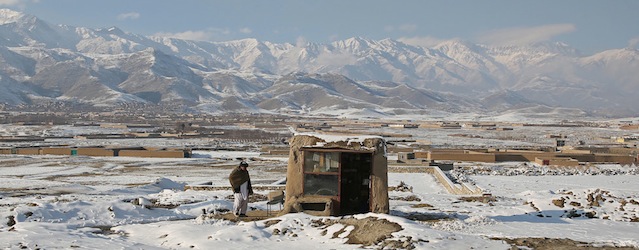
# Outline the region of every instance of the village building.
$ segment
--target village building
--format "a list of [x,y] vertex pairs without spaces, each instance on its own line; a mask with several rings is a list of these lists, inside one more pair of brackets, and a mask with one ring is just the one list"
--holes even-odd
[[110,157],[141,157],[164,158],[188,158],[192,157],[192,150],[188,148],[161,148],[139,147],[105,147],[101,146],[79,147],[22,147],[0,148],[0,154],[36,155],[61,155],[74,156],[78,155],[85,156]]
[[399,152],[397,162],[402,163],[428,165],[435,161],[486,162],[490,163],[501,162],[533,162],[542,165],[567,166],[574,166],[583,165],[589,163],[603,163],[627,165],[635,164],[639,163],[639,157],[636,148],[607,148],[563,149],[560,151],[551,150],[549,151],[531,150],[499,149],[488,148],[490,149],[431,149],[427,151]]
[[377,136],[369,137],[356,137],[313,135],[295,135],[290,142],[290,149],[288,165],[284,209],[279,213],[302,212],[317,215],[343,215],[372,212],[379,213],[389,213],[389,207],[386,144],[382,138]]

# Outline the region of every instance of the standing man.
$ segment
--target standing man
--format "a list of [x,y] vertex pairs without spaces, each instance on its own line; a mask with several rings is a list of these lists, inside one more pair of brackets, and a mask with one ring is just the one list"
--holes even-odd
[[234,199],[233,212],[235,216],[246,217],[246,214],[248,202],[248,196],[253,193],[249,174],[247,168],[249,164],[244,161],[242,161],[237,168],[233,169],[233,170],[229,176],[229,180],[234,192]]

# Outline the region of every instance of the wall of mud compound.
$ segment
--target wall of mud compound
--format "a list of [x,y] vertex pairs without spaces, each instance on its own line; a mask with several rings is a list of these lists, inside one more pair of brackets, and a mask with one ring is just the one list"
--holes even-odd
[[482,194],[483,190],[482,189],[471,184],[465,183],[453,183],[439,167],[431,167],[431,172],[437,181],[444,186],[444,187],[449,193],[457,195],[477,195]]

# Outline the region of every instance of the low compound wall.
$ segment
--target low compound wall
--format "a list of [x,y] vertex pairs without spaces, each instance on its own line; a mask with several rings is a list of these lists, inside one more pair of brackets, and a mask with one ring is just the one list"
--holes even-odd
[[79,155],[92,156],[104,156],[111,157],[116,156],[114,150],[101,148],[77,148],[77,154]]
[[429,160],[441,160],[464,161],[487,162],[496,162],[496,158],[494,154],[474,153],[466,153],[462,152],[458,153],[438,152],[434,152],[430,154]]
[[471,184],[464,183],[460,184],[453,183],[439,167],[434,166],[429,168],[430,172],[440,184],[442,184],[447,191],[452,194],[459,195],[477,195],[482,194],[483,190],[482,189]]
[[185,158],[185,152],[180,150],[181,151],[176,151],[160,150],[156,151],[140,150],[120,150],[118,156],[139,157],[163,158]]
[[134,157],[144,157],[167,158],[189,158],[193,155],[190,149],[157,150],[138,150],[113,148],[91,147],[75,148],[53,147],[31,147],[27,148],[0,148],[0,154],[36,155],[79,155],[86,156],[109,157],[125,156]]
[[72,153],[72,149],[70,148],[61,148],[57,147],[59,148],[42,148],[42,154],[47,155],[71,155]]
[[41,148],[17,148],[16,150],[16,154],[25,155],[40,155],[41,153]]

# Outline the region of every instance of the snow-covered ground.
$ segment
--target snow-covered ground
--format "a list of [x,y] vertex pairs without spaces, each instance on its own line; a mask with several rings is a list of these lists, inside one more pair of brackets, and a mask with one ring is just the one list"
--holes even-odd
[[[531,163],[477,164],[473,163],[455,164],[461,168],[450,172],[451,177],[478,185],[491,196],[461,196],[449,194],[430,174],[401,172],[402,166],[394,166],[389,174],[391,214],[366,214],[343,217],[316,217],[301,213],[265,219],[256,217],[248,221],[228,220],[225,214],[232,206],[227,177],[240,158],[249,159],[252,180],[256,187],[256,198],[267,194],[286,174],[286,157],[260,157],[258,145],[245,146],[242,142],[222,142],[212,139],[144,139],[98,140],[58,139],[34,143],[38,145],[104,145],[188,147],[217,148],[247,148],[251,151],[194,151],[191,159],[162,159],[123,157],[49,156],[0,155],[0,249],[250,249],[279,249],[288,247],[298,249],[410,248],[425,249],[510,249],[509,239],[549,238],[554,239],[568,239],[596,246],[639,247],[639,170],[636,166],[598,165],[577,171],[538,167]],[[630,133],[614,128],[588,128],[517,127],[512,131],[492,131],[465,128],[459,129],[422,129],[368,128],[373,133],[411,133],[411,139],[429,141],[435,146],[551,146],[555,141],[547,135],[567,135],[570,143],[610,143],[610,138]],[[0,136],[37,135],[73,135],[106,131],[92,127],[0,125]],[[197,185],[210,182],[217,189],[206,191],[184,190],[185,185]],[[266,201],[262,198],[250,203],[253,212],[267,210]],[[371,240],[363,240],[363,235],[378,237]],[[0,146],[18,146],[11,141]],[[388,154],[390,160],[397,159],[397,155]],[[126,131],[113,129],[113,133]]]
[[[286,175],[286,158],[261,158],[257,152],[195,151],[196,159],[165,159],[0,155],[0,248],[7,249],[234,249],[355,249],[367,243],[348,244],[363,226],[349,223],[350,217],[316,217],[301,213],[254,221],[238,222],[209,215],[224,213],[233,206],[226,177],[239,158],[251,158],[251,177],[258,186],[269,186]],[[586,174],[558,175],[509,175],[507,171],[489,174],[469,171],[460,174],[492,193],[489,197],[464,197],[450,194],[428,174],[389,172],[389,186],[396,187],[390,191],[391,214],[365,214],[353,216],[355,221],[371,220],[388,226],[398,225],[400,229],[366,247],[371,248],[465,249],[477,248],[509,249],[511,245],[500,239],[533,237],[564,238],[600,245],[639,247],[639,183],[633,166],[604,165],[602,169],[621,169],[618,175]],[[185,185],[201,184],[207,182],[223,188],[205,191],[184,190]],[[257,201],[250,204],[251,209],[267,210],[266,201]],[[259,188],[256,193],[265,195],[269,190]],[[522,166],[512,164],[499,169]]]

